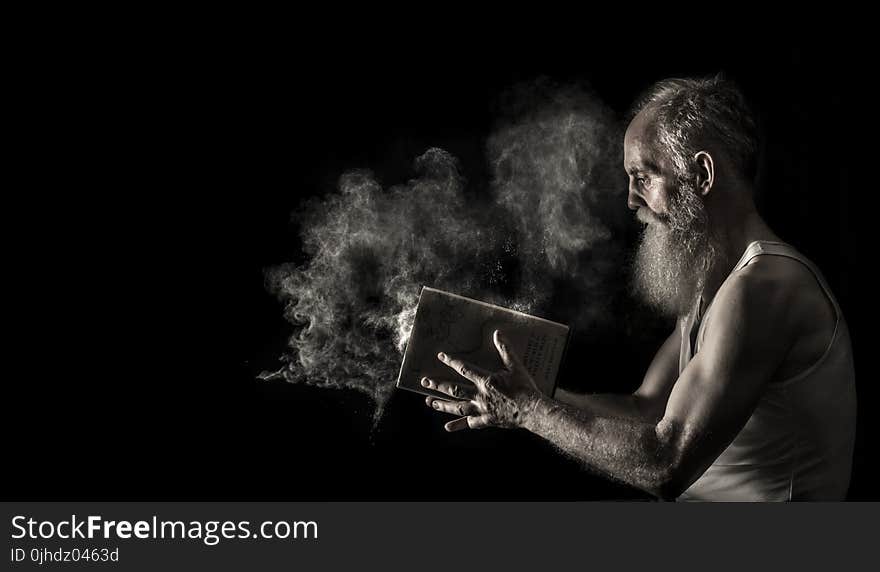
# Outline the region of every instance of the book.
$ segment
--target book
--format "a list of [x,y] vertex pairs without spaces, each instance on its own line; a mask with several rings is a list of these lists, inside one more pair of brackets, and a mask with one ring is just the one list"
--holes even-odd
[[421,386],[421,377],[428,377],[436,381],[452,381],[463,384],[470,383],[436,358],[439,351],[491,371],[499,371],[503,366],[493,342],[493,334],[496,329],[501,330],[512,350],[520,359],[542,393],[552,397],[556,384],[556,380],[569,339],[570,328],[566,325],[521,312],[428,287],[422,287],[413,326],[405,351],[396,387],[427,395],[450,398],[446,395]]

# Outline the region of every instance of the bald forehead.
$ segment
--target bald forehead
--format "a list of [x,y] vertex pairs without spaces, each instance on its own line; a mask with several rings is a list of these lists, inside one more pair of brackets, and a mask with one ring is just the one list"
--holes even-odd
[[630,173],[659,170],[659,165],[662,159],[657,152],[656,137],[655,114],[649,107],[639,112],[630,123],[626,131],[624,139],[624,167]]
[[647,108],[640,111],[632,120],[627,128],[625,135],[625,144],[634,143],[644,144],[654,141],[656,132],[655,123],[655,113],[651,108]]

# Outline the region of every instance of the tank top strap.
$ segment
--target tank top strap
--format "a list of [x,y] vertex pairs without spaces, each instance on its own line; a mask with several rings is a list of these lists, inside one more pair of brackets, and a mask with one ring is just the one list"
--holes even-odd
[[783,256],[796,260],[808,268],[815,278],[832,305],[836,314],[835,318],[839,318],[841,313],[837,301],[833,295],[830,288],[821,272],[811,261],[789,244],[781,242],[769,241],[753,241],[747,248],[740,260],[734,268],[731,274],[747,265],[751,260],[757,256],[764,255]]
[[[739,260],[723,283],[722,287],[736,272],[744,267],[754,258],[761,255],[783,256],[796,260],[808,268],[832,305],[835,315],[835,321],[839,322],[843,314],[824,277],[816,266],[812,262],[790,245],[786,243],[771,241],[753,241],[748,246]],[[701,345],[705,332],[707,320],[703,319],[699,323],[695,342],[689,344],[689,360],[696,351],[697,347]],[[703,316],[707,316],[709,312],[707,308]]]

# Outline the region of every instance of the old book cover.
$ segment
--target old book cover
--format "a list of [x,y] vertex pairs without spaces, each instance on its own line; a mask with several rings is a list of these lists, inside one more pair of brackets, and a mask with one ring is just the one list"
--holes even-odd
[[546,319],[428,287],[422,287],[413,327],[405,352],[398,380],[397,387],[428,395],[443,396],[437,392],[421,387],[421,378],[425,376],[437,380],[451,380],[468,383],[436,358],[440,351],[472,363],[491,371],[499,370],[503,366],[492,341],[493,331],[499,329],[505,334],[513,350],[520,358],[542,392],[549,396],[553,395],[557,377],[569,337],[569,327]]

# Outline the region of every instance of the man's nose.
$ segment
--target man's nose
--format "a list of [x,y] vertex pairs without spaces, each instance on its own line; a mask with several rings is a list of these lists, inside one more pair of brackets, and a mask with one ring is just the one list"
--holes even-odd
[[647,207],[647,203],[638,192],[636,183],[631,182],[628,189],[628,198],[627,202],[630,210],[637,210],[642,207]]

